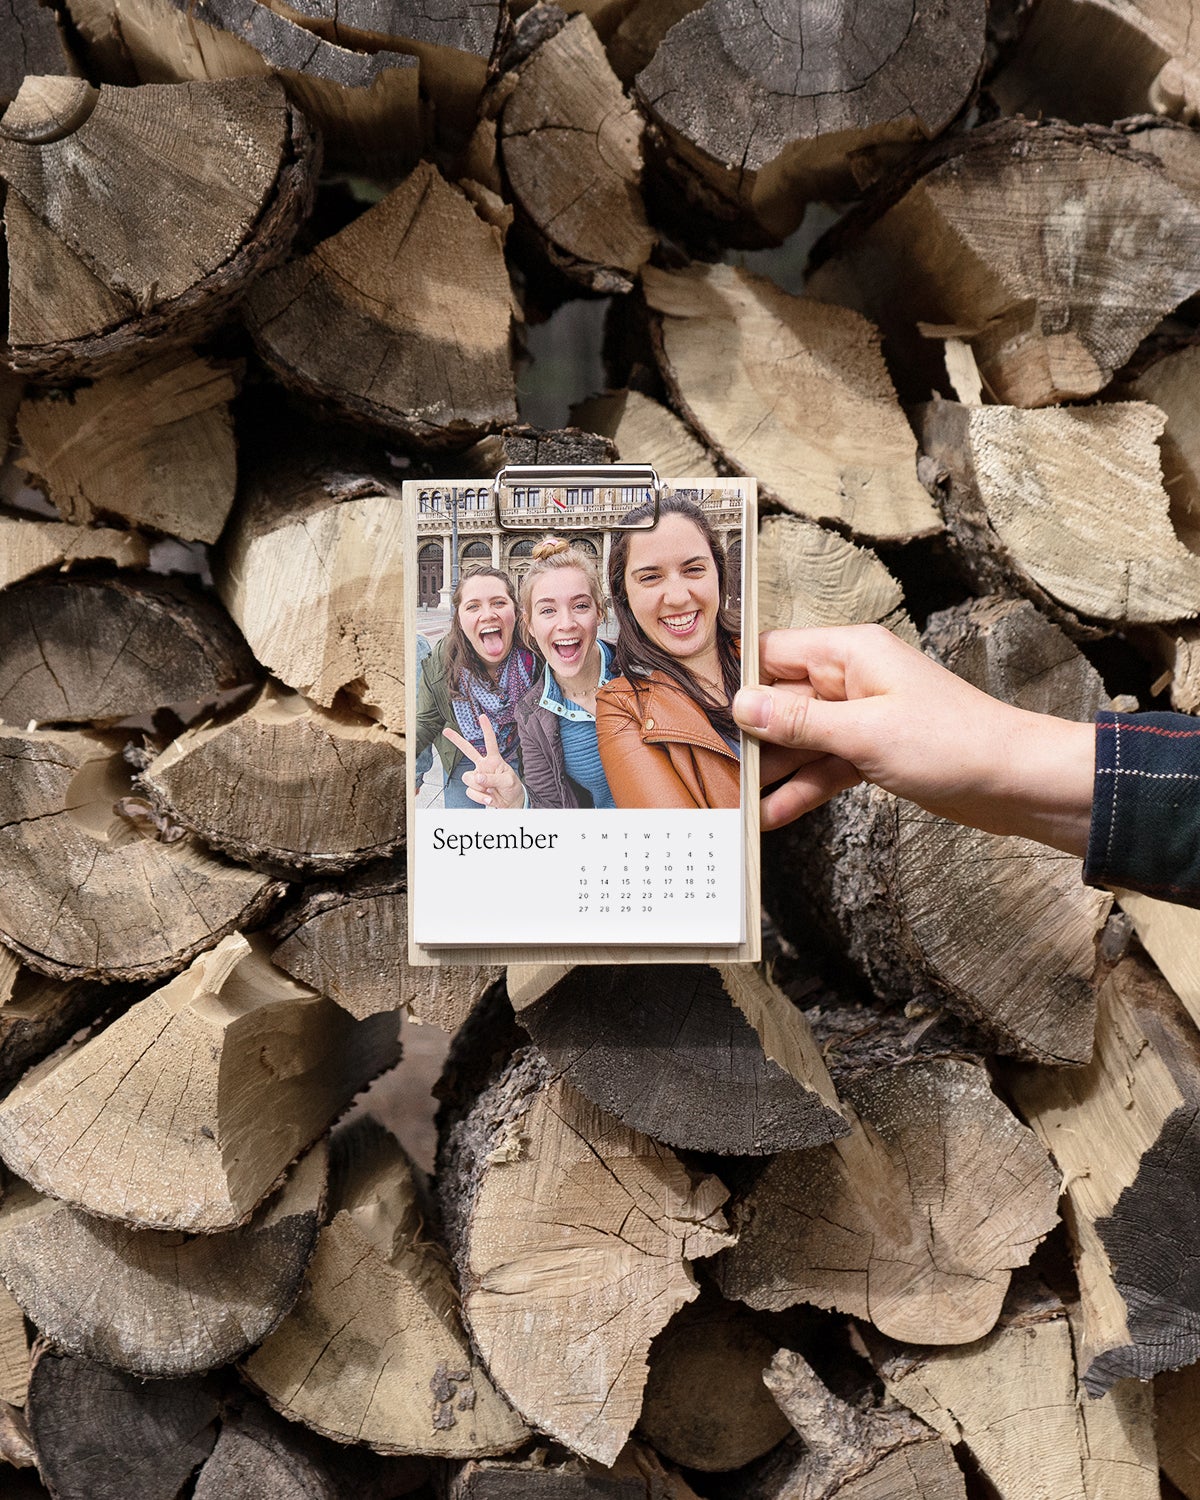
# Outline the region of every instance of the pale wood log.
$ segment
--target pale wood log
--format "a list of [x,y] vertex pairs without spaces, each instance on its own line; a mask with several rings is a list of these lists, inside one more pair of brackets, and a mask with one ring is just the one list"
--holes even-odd
[[86,978],[132,982],[159,979],[177,971],[238,926],[253,927],[283,892],[282,885],[211,855],[171,828],[154,829],[149,819],[136,822],[114,809],[118,801],[125,807],[131,788],[128,768],[114,743],[85,733],[7,732],[0,736],[0,759],[7,767],[0,789],[0,939],[36,970],[67,980]]
[[273,81],[239,80],[94,91],[80,80],[28,80],[0,122],[0,175],[8,182],[5,215],[9,262],[8,338],[13,366],[54,376],[99,373],[137,360],[156,341],[184,342],[214,327],[255,276],[281,259],[311,203],[317,152],[310,129]]
[[53,1496],[66,1500],[130,1500],[133,1492],[142,1500],[174,1500],[199,1464],[205,1460],[214,1447],[220,1402],[217,1386],[204,1378],[146,1383],[133,1376],[61,1354],[44,1345],[35,1354],[28,1404],[28,1419],[39,1470]]
[[784,1450],[750,1488],[748,1500],[966,1500],[964,1480],[948,1444],[930,1427],[899,1406],[875,1406],[865,1394],[856,1402],[848,1402],[827,1389],[803,1357],[785,1348],[777,1352],[762,1378],[803,1444],[803,1453]]
[[633,0],[606,40],[606,49],[614,71],[626,86],[632,84],[638,73],[650,63],[667,33],[676,22],[700,7],[704,0]]
[[403,1009],[415,1020],[453,1034],[486,990],[504,976],[503,967],[458,965],[415,967],[407,963],[407,885],[402,871],[378,871],[364,871],[337,885],[310,890],[299,905],[282,914],[271,930],[278,943],[270,955],[274,964],[331,999],[359,1019],[379,1011]]
[[1157,691],[1165,687],[1169,692],[1171,707],[1181,713],[1200,714],[1200,623],[1179,622],[1168,626],[1139,628],[1131,634],[1136,643],[1152,663],[1159,665],[1163,671],[1155,686]]
[[133,1228],[86,1214],[40,1195],[23,1183],[14,1183],[0,1208],[0,1275],[40,1332],[63,1351],[145,1377],[176,1378],[199,1374],[246,1354],[279,1324],[299,1295],[304,1273],[316,1245],[324,1197],[328,1152],[322,1141],[296,1163],[282,1189],[267,1201],[245,1227],[219,1235],[193,1235]]
[[389,195],[307,255],[260,279],[244,303],[244,315],[262,356],[281,379],[351,418],[386,428],[412,442],[435,447],[462,443],[516,419],[515,392],[509,349],[512,297],[500,234],[431,163],[422,163]]
[[879,323],[902,362],[922,363],[919,332],[952,332],[971,346],[991,400],[1031,408],[1091,395],[1102,388],[1164,316],[1200,288],[1200,250],[1190,229],[1196,205],[1166,174],[1157,158],[1133,149],[1127,137],[1114,132],[1010,119],[951,138],[932,150],[916,183],[892,183],[880,199],[838,230],[828,256],[806,283],[807,294],[856,306]]
[[1200,1036],[1165,982],[1145,962],[1127,958],[1114,970],[1101,990],[1095,1053],[1090,1066],[1075,1072],[1012,1068],[1008,1085],[1017,1105],[1064,1171],[1065,1214],[1072,1236],[1082,1301],[1084,1335],[1079,1363],[1084,1388],[1096,1397],[1127,1376],[1146,1381],[1159,1372],[1191,1363],[1200,1355],[1200,1281],[1190,1249],[1190,1219],[1195,1217],[1196,1117],[1200,1102]]
[[262,1404],[246,1397],[233,1408],[224,1404],[217,1443],[196,1478],[191,1500],[303,1500],[390,1500],[423,1488],[429,1466],[420,1460],[381,1457],[365,1449],[350,1450],[331,1444],[294,1423],[286,1423]]
[[[757,1308],[778,1310],[802,1301],[852,1314],[899,1339],[938,1345],[966,1344],[990,1332],[1000,1313],[1013,1269],[1026,1264],[1039,1242],[1058,1222],[1059,1175],[1034,1136],[991,1091],[986,1072],[977,1064],[951,1057],[913,1057],[884,1046],[882,1055],[861,1057],[854,1072],[839,1072],[839,1091],[852,1123],[851,1134],[825,1147],[778,1155],[735,1207],[731,1217],[740,1241],[716,1262],[722,1291]],[[844,1071],[860,1050],[850,1041]],[[862,1029],[876,1046],[869,1017]]]
[[450,1119],[439,1172],[443,1209],[464,1292],[464,1316],[490,1373],[527,1421],[583,1456],[611,1464],[627,1439],[640,1410],[649,1344],[675,1310],[698,1293],[688,1264],[731,1243],[719,1207],[727,1192],[714,1176],[693,1179],[669,1149],[630,1129],[551,1076],[545,1060],[528,1048],[485,1089],[470,1112]]
[[630,291],[657,240],[647,221],[641,195],[643,119],[622,90],[588,17],[578,14],[540,44],[523,63],[499,119],[499,150],[512,191],[552,264],[593,291],[618,294]]
[[[17,1469],[35,1468],[37,1462],[24,1412],[19,1408],[0,1401],[0,1461]],[[23,1488],[17,1475],[5,1475],[6,1487],[12,1490],[14,1500],[23,1500],[27,1497],[36,1497],[48,1493],[31,1479]]]
[[[1153,112],[1192,121],[1200,110],[1200,43],[1194,38],[1191,6],[1172,4],[1170,0],[1048,0],[1036,7],[1017,45],[998,75],[988,83],[989,92],[1005,112],[1033,118],[1043,114],[1081,124],[1104,123]],[[1076,65],[1086,56],[1087,67]]]
[[271,966],[264,940],[234,934],[81,1046],[65,1048],[34,1069],[0,1103],[0,1153],[10,1167],[39,1190],[91,1213],[150,1228],[207,1234],[244,1225],[295,1158],[318,1138],[367,1081],[399,1059],[398,1018],[387,1013],[356,1022],[344,1010]]
[[1195,129],[1172,120],[1142,115],[1120,123],[1120,128],[1136,149],[1153,154],[1160,161],[1168,176],[1193,202],[1200,202],[1200,144]]
[[425,138],[419,99],[420,61],[389,49],[360,51],[312,33],[291,6],[273,7],[256,0],[167,0],[68,0],[68,9],[94,63],[107,76],[128,72],[121,82],[168,83],[238,77],[276,77],[307,118],[319,128],[330,165],[385,177],[412,168]]
[[638,1431],[666,1459],[686,1467],[711,1472],[731,1471],[760,1457],[778,1444],[791,1428],[763,1383],[763,1374],[778,1345],[764,1333],[750,1313],[705,1289],[698,1300],[681,1309],[654,1342]]
[[62,982],[20,964],[15,954],[0,946],[0,1086],[12,1083],[32,1064],[48,1054],[77,1029],[92,1022],[112,1003],[112,991],[105,985],[83,981]]
[[1015,1289],[1000,1325],[986,1338],[970,1346],[951,1350],[876,1349],[876,1364],[890,1394],[939,1431],[948,1442],[963,1444],[1000,1500],[1133,1500],[1155,1500],[1158,1488],[1152,1412],[1148,1392],[1125,1388],[1104,1398],[1109,1408],[1103,1420],[1097,1411],[1085,1417],[1078,1406],[1071,1329],[1062,1303],[1044,1289],[1025,1286]]
[[87,527],[17,515],[0,510],[0,589],[39,572],[52,569],[67,570],[75,563],[102,559],[130,569],[143,569],[150,559],[148,542],[136,533],[105,527]]
[[393,1136],[367,1116],[337,1135],[330,1193],[330,1223],[322,1230],[303,1296],[293,1313],[245,1363],[245,1373],[281,1414],[341,1442],[365,1442],[378,1452],[462,1458],[510,1452],[528,1437],[525,1426],[497,1391],[470,1350],[460,1322],[457,1297],[448,1263],[425,1229],[426,1213],[408,1160]]
[[[1113,1386],[1101,1400],[1076,1400],[1084,1489],[1087,1500],[1159,1500],[1159,1464],[1154,1386],[1148,1382],[1122,1381]],[[1084,1354],[1082,1312],[1078,1302],[1070,1302],[1067,1309],[1077,1374]]]
[[1200,914],[1195,910],[1159,900],[1140,893],[1119,891],[1119,902],[1122,909],[1132,920],[1139,940],[1196,1025],[1200,1028]]
[[240,368],[174,351],[145,361],[134,369],[64,393],[55,392],[29,396],[18,413],[17,426],[24,449],[22,464],[43,488],[64,521],[86,525],[100,518],[112,518],[188,540],[215,543],[232,506],[236,481],[236,455],[230,403],[235,394]]
[[0,718],[11,724],[91,722],[101,724],[149,714],[161,706],[214,699],[222,691],[253,682],[259,673],[246,644],[216,600],[188,583],[149,575],[59,575],[29,578],[0,593],[0,638],[7,644],[0,666]]
[[812,519],[832,519],[861,536],[898,540],[931,534],[943,528],[935,506],[916,476],[916,442],[898,402],[882,358],[877,330],[849,310],[791,296],[764,278],[728,265],[697,265],[673,273],[647,268],[642,278],[646,301],[658,317],[654,330],[661,367],[675,407],[706,444],[732,471],[756,475],[761,495]]
[[25,78],[30,75],[66,74],[73,71],[73,60],[56,13],[36,0],[9,0],[0,19],[0,109],[15,98]]
[[679,418],[666,406],[635,390],[619,390],[586,400],[571,408],[571,420],[586,429],[609,436],[616,446],[618,457],[627,462],[653,464],[661,476],[712,477],[715,473],[713,462],[702,445]]
[[856,623],[880,623],[911,644],[917,644],[917,631],[906,610],[901,586],[871,549],[859,546],[826,528],[797,516],[767,516],[760,521],[758,563],[759,620],[761,629],[782,629]]
[[1160,1463],[1163,1472],[1187,1500],[1200,1500],[1200,1365],[1192,1365],[1182,1370],[1160,1374],[1155,1379],[1153,1389]]
[[240,714],[186,730],[141,772],[135,785],[150,796],[161,815],[192,830],[207,844],[245,863],[296,870],[336,873],[392,852],[404,841],[405,765],[403,740],[368,717],[336,708],[326,709],[269,682]]
[[939,467],[947,523],[977,588],[1024,594],[1069,624],[1075,615],[1112,625],[1176,620],[1195,615],[1200,597],[1200,559],[1172,524],[1158,441],[1167,420],[1156,407],[1139,402],[1029,412],[1013,407],[970,407],[939,400],[921,410],[921,446]]
[[342,458],[317,451],[289,452],[281,438],[251,466],[215,568],[217,590],[260,663],[287,685],[325,708],[341,693],[397,734],[404,729],[403,622],[400,485],[384,472],[360,466],[356,454]]
[[12,1406],[21,1407],[25,1405],[30,1373],[30,1350],[23,1311],[6,1286],[0,1288],[0,1400]]
[[517,1016],[556,1076],[628,1126],[678,1148],[756,1156],[819,1145],[847,1132],[833,1087],[804,1017],[791,1001],[753,966],[637,965],[573,968],[550,991],[527,1005],[517,1005]]
[[755,225],[761,238],[780,240],[799,224],[806,200],[843,196],[854,191],[854,157],[932,137],[952,120],[972,90],[983,53],[985,10],[979,2],[930,12],[847,6],[812,12],[783,5],[748,12],[732,0],[711,0],[673,26],[636,82],[638,101],[663,132],[673,152],[696,174],[725,216]]

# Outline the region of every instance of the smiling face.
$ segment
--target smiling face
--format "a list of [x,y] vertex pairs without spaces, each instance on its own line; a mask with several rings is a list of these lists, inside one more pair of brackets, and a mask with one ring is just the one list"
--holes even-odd
[[685,515],[669,513],[661,516],[653,530],[630,532],[624,579],[631,610],[646,639],[695,670],[710,669],[717,653],[717,631],[720,602],[720,586],[716,563],[703,532]]
[[468,579],[462,584],[458,609],[458,623],[467,640],[482,661],[490,667],[498,666],[508,654],[512,646],[516,617],[515,606],[501,578],[486,575]]
[[596,667],[599,612],[586,575],[579,567],[568,566],[550,569],[538,576],[531,590],[528,604],[527,629],[560,684],[565,685],[586,669],[591,673]]

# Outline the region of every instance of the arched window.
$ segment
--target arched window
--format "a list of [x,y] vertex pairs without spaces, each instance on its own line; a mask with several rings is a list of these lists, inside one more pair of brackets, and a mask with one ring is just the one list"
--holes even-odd
[[479,563],[478,562],[490,563],[491,551],[489,544],[484,541],[476,539],[469,542],[464,546],[461,556],[463,562]]

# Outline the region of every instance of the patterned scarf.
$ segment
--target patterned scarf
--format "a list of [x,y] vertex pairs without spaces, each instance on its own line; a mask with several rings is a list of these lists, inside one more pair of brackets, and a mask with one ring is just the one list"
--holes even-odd
[[502,757],[516,768],[518,764],[515,707],[531,686],[534,674],[534,655],[524,648],[514,647],[504,662],[496,685],[465,671],[457,691],[465,696],[454,696],[452,705],[459,732],[482,754],[485,748],[479,716],[486,713],[494,729]]

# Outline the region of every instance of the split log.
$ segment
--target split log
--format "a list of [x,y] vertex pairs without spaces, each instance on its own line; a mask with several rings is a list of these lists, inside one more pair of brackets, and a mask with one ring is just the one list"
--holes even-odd
[[734,472],[756,475],[763,496],[812,519],[831,518],[860,536],[897,540],[935,533],[943,525],[916,472],[916,444],[884,366],[877,331],[853,312],[789,295],[764,278],[727,265],[697,265],[673,273],[647,268],[642,279],[647,303],[658,315],[654,334],[662,372],[675,406],[704,442]]
[[[552,265],[596,293],[629,293],[657,240],[647,221],[641,195],[643,119],[624,93],[587,16],[577,14],[538,46],[500,86],[511,89],[499,118],[498,140],[503,166],[514,195]],[[529,17],[537,27],[544,12],[536,9]]]
[[250,865],[335,873],[393,852],[404,840],[405,764],[403,740],[362,714],[322,708],[269,682],[241,714],[185,731],[144,769],[135,785],[151,798],[160,815],[193,831],[206,843]]
[[213,1451],[220,1400],[215,1384],[202,1379],[145,1383],[135,1377],[43,1347],[35,1355],[28,1402],[28,1418],[39,1469],[52,1495],[64,1500],[129,1500],[132,1488],[141,1500],[174,1500],[195,1469]]
[[619,456],[615,445],[609,437],[572,426],[556,429],[540,429],[529,424],[519,423],[505,428],[498,434],[489,435],[465,451],[458,462],[462,467],[457,472],[473,477],[493,477],[506,465],[528,465],[599,464],[615,462]]
[[575,1458],[558,1461],[550,1458],[544,1448],[536,1449],[528,1459],[469,1461],[448,1477],[442,1492],[447,1500],[700,1500],[679,1473],[664,1467],[652,1450],[630,1443],[610,1467]]
[[[1006,114],[1045,115],[1082,125],[1092,122],[1107,123],[1153,112],[1193,121],[1200,112],[1200,44],[1193,38],[1188,9],[1152,0],[1123,4],[1107,0],[1045,0],[1034,9],[1016,46],[998,75],[989,82],[988,91]],[[1077,65],[1083,56],[1088,60],[1086,68]]]
[[518,1019],[558,1078],[630,1127],[677,1148],[754,1156],[821,1145],[847,1132],[834,1090],[804,1018],[791,1001],[753,966],[637,965],[601,967],[576,966],[546,994],[524,1007],[514,999]]
[[283,914],[271,928],[278,945],[270,952],[273,963],[361,1019],[378,1011],[404,1010],[415,1020],[452,1034],[462,1024],[480,997],[505,974],[502,966],[410,966],[407,961],[407,885],[402,871],[363,871],[341,883],[308,891],[299,905]]
[[972,407],[937,400],[921,410],[921,446],[939,467],[947,523],[977,589],[1027,595],[1061,622],[1077,626],[1079,616],[1113,625],[1175,620],[1196,614],[1200,597],[1200,556],[1173,527],[1157,441],[1166,422],[1157,407],[1135,402],[1031,412],[1000,406]]
[[1158,900],[1140,893],[1121,891],[1119,898],[1122,912],[1132,920],[1138,939],[1196,1025],[1200,1028],[1200,914],[1197,910]]
[[398,1018],[387,1014],[355,1022],[344,1010],[274,968],[265,955],[266,943],[234,934],[81,1046],[65,1048],[31,1071],[0,1103],[0,1152],[8,1166],[39,1190],[91,1213],[150,1228],[207,1234],[244,1225],[296,1157],[313,1143],[372,1077],[399,1059]]
[[38,0],[10,0],[0,21],[0,110],[15,98],[25,78],[31,75],[64,74],[72,72],[72,59],[56,12]]
[[424,137],[418,91],[421,67],[417,59],[388,50],[359,51],[319,37],[305,27],[296,7],[273,7],[255,0],[170,0],[68,0],[68,10],[95,68],[123,82],[170,83],[238,77],[276,77],[307,118],[319,128],[329,165],[385,177],[410,169],[419,155]]
[[244,1228],[219,1235],[185,1235],[138,1229],[94,1217],[41,1196],[23,1183],[13,1184],[0,1209],[0,1275],[40,1332],[65,1352],[145,1377],[176,1378],[199,1374],[242,1356],[269,1334],[292,1308],[316,1244],[323,1204],[328,1152],[322,1141],[297,1163],[280,1192],[267,1201]]
[[858,623],[880,623],[911,644],[917,644],[917,631],[905,608],[902,587],[872,550],[857,545],[824,527],[795,516],[767,516],[760,521],[758,544],[759,621],[761,629],[780,629]]
[[669,408],[635,390],[621,390],[588,399],[571,408],[571,420],[584,428],[610,437],[616,445],[618,456],[629,462],[652,463],[661,476],[688,477],[709,477],[716,473],[712,461],[701,443]]
[[586,1458],[612,1464],[639,1416],[650,1342],[677,1309],[698,1294],[688,1262],[711,1254],[731,1243],[719,1207],[727,1192],[714,1176],[693,1179],[669,1149],[623,1125],[551,1075],[546,1061],[532,1049],[519,1053],[478,1097],[472,1110],[451,1123],[443,1143],[439,1181],[444,1214],[464,1293],[464,1316],[490,1372],[525,1420]]
[[45,375],[97,374],[140,359],[152,342],[193,340],[216,325],[254,277],[281,259],[311,205],[317,151],[310,130],[274,82],[246,80],[94,90],[80,79],[28,79],[0,122],[0,174],[8,183],[5,213],[9,268],[8,338],[13,366]]
[[150,559],[147,541],[135,533],[102,527],[85,527],[27,517],[0,511],[0,590],[24,578],[48,569],[68,570],[75,562],[104,560],[129,569],[143,569]]
[[83,981],[63,982],[22,966],[12,952],[0,946],[0,1087],[13,1083],[28,1067],[64,1042],[73,1031],[96,1020],[112,1002],[112,992],[107,986]]
[[995,402],[1033,408],[1089,396],[1102,389],[1163,317],[1200,289],[1200,250],[1191,231],[1196,204],[1167,177],[1160,163],[1117,132],[1008,120],[948,139],[930,152],[919,179],[895,188],[840,227],[806,286],[807,294],[857,307],[881,325],[899,363],[909,365],[915,391],[932,349],[921,350],[918,332],[950,332],[971,345],[987,392]]
[[253,682],[259,673],[247,646],[215,599],[180,580],[143,575],[32,577],[0,593],[0,638],[7,644],[0,666],[0,718],[11,724],[93,722],[101,724],[149,714],[165,705],[210,700],[225,690]]
[[0,1401],[16,1407],[23,1407],[26,1401],[30,1369],[30,1349],[26,1330],[24,1314],[6,1286],[0,1286]]
[[244,316],[264,360],[282,380],[352,419],[379,426],[423,447],[459,444],[516,419],[515,392],[509,349],[512,297],[500,234],[431,163],[422,163],[388,196],[307,255],[260,279],[244,303]]
[[133,982],[162,978],[177,971],[238,926],[254,926],[284,891],[282,885],[211,855],[169,827],[155,828],[151,819],[129,817],[130,771],[112,742],[85,733],[7,732],[0,736],[0,760],[8,766],[0,784],[0,939],[33,968],[59,978]]
[[292,1314],[245,1363],[245,1374],[283,1415],[340,1442],[362,1442],[379,1452],[461,1458],[503,1453],[520,1446],[529,1434],[472,1355],[461,1326],[452,1275],[439,1247],[429,1241],[425,1227],[427,1216],[409,1161],[393,1137],[368,1116],[336,1135],[330,1190],[330,1222],[322,1229],[303,1296]]
[[[812,920],[831,931],[881,996],[901,1004],[915,998],[962,1016],[985,1033],[999,1050],[1051,1063],[1084,1063],[1090,1057],[1095,1014],[1096,939],[1111,903],[1108,895],[1081,885],[1078,861],[1031,840],[1003,838],[939,819],[876,788],[863,786],[844,794],[776,842],[765,869],[769,903],[784,933],[803,934]],[[924,642],[977,684],[1023,709],[1039,712],[1049,707],[1067,718],[1088,719],[1107,701],[1100,678],[1055,628],[1027,604],[1016,608],[983,601],[932,617]],[[793,874],[799,859],[809,878],[799,888]],[[1052,686],[1056,701],[1048,704],[1043,685]]]
[[700,1471],[721,1472],[741,1467],[773,1449],[789,1432],[790,1426],[763,1383],[763,1374],[777,1347],[746,1310],[724,1300],[706,1288],[698,1300],[681,1309],[651,1345],[648,1379],[638,1429],[640,1434],[669,1461]]
[[24,450],[23,465],[47,493],[64,521],[87,525],[99,518],[114,519],[188,540],[215,543],[233,504],[236,476],[236,455],[229,403],[235,395],[238,368],[174,351],[142,362],[136,369],[70,391],[29,396],[16,419]]
[[234,1409],[224,1406],[217,1443],[196,1478],[191,1500],[344,1500],[392,1500],[422,1488],[429,1466],[419,1460],[380,1457],[365,1449],[353,1450],[329,1444],[293,1423],[285,1423],[262,1404],[246,1399]]
[[838,1087],[853,1126],[850,1135],[825,1147],[778,1155],[731,1211],[739,1242],[716,1262],[723,1293],[757,1308],[779,1310],[802,1301],[852,1314],[901,1340],[942,1345],[967,1343],[989,1333],[1000,1313],[1013,1269],[1025,1265],[1039,1242],[1058,1222],[1059,1176],[1035,1137],[991,1091],[986,1071],[975,1063],[950,1057],[911,1057],[881,1020],[872,1025],[870,1017],[862,1024],[876,1054],[854,1061],[857,1048],[850,1044]]
[[1107,1411],[1083,1413],[1078,1406],[1071,1330],[1061,1302],[1043,1289],[1027,1285],[1015,1290],[999,1328],[973,1346],[951,1350],[876,1350],[876,1364],[890,1394],[939,1431],[948,1442],[964,1445],[998,1500],[1109,1500],[1156,1500],[1159,1492],[1150,1392],[1127,1385],[1105,1397]]
[[977,0],[950,10],[807,11],[781,6],[747,12],[733,0],[710,0],[672,27],[636,84],[638,101],[663,132],[672,151],[699,177],[710,206],[735,223],[744,238],[748,222],[762,240],[781,240],[799,224],[806,200],[844,197],[855,190],[855,157],[890,147],[894,156],[910,143],[934,136],[954,118],[972,91],[983,53],[985,9]]
[[1164,981],[1146,963],[1127,958],[1110,975],[1101,992],[1095,1054],[1088,1068],[1069,1072],[1013,1068],[1007,1082],[1016,1104],[1065,1172],[1065,1215],[1072,1234],[1083,1309],[1082,1384],[1095,1397],[1127,1377],[1142,1380],[1200,1359],[1200,1274],[1190,1250],[1190,1221],[1198,1216],[1195,1188],[1200,1148],[1200,1037]]
[[792,1350],[780,1349],[764,1373],[763,1380],[805,1447],[799,1457],[785,1449],[750,1491],[748,1500],[966,1500],[964,1480],[948,1444],[931,1428],[902,1409],[872,1406],[865,1397],[857,1403],[846,1402],[826,1388],[805,1360]]
[[340,692],[395,733],[404,732],[401,488],[391,477],[317,450],[286,453],[281,443],[258,459],[244,480],[245,488],[226,535],[216,570],[216,588],[260,664],[286,684],[322,707],[330,707]]
[[613,69],[625,85],[632,85],[637,75],[650,63],[666,35],[675,23],[698,8],[702,0],[633,0],[606,39],[606,49]]
[[1179,1371],[1164,1373],[1154,1378],[1154,1396],[1159,1460],[1163,1472],[1187,1500],[1196,1500],[1200,1495],[1200,1422],[1196,1419],[1200,1409],[1200,1365],[1193,1365]]

